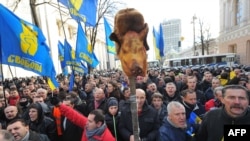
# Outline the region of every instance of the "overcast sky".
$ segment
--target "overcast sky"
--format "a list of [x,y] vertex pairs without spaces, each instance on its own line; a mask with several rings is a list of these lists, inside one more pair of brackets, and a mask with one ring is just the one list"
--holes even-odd
[[[174,19],[181,19],[182,25],[182,35],[185,39],[182,45],[185,47],[190,46],[192,46],[193,42],[193,26],[191,23],[193,15],[195,14],[197,18],[199,18],[203,19],[203,20],[206,25],[210,25],[210,31],[212,35],[212,37],[218,37],[219,29],[219,0],[124,0],[128,7],[132,7],[135,8],[141,12],[144,16],[145,22],[149,23],[150,29],[151,30],[148,32],[152,32],[152,28],[153,26],[158,27],[160,23],[161,22],[165,20]],[[196,28],[198,31],[198,20],[196,22]],[[151,34],[148,38],[152,38]],[[148,42],[150,42],[151,39],[148,39]],[[196,35],[199,33],[196,31]]]

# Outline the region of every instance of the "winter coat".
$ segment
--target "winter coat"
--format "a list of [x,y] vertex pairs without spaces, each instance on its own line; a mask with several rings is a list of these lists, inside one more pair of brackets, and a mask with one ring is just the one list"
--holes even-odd
[[119,127],[118,127],[120,119],[121,114],[119,111],[114,117],[113,119],[113,115],[112,115],[109,113],[108,112],[105,116],[105,121],[108,128],[114,137],[115,137],[115,133],[117,137],[117,141],[123,141],[119,132]]
[[243,125],[250,124],[250,108],[248,107],[246,112],[243,116],[235,118],[232,117],[227,114],[224,108],[224,107],[209,111],[204,117],[203,119],[197,135],[197,141],[221,141],[224,135],[224,125]]
[[63,125],[63,124],[65,117],[63,117],[62,120],[62,124],[63,130],[62,128],[63,133],[61,141],[80,141],[82,136],[83,129],[78,126],[77,126],[67,119],[65,125],[66,123],[65,127],[66,125],[66,130]]
[[[36,104],[32,104],[30,108],[32,108],[36,107],[37,108],[34,108],[38,110],[38,116],[37,120],[33,121],[30,120],[28,121],[30,130],[35,131],[35,132],[47,135],[51,141],[55,141],[57,138],[56,125],[53,119],[49,117],[45,116],[42,108],[40,104],[41,103],[34,103]],[[36,106],[33,106],[34,105]]]
[[[158,134],[158,130],[160,126],[160,122],[159,121],[157,112],[153,107],[149,105],[145,102],[141,113],[138,117],[139,127],[139,135],[141,139],[145,139],[148,141],[155,141]],[[132,121],[132,117],[129,103],[126,103],[122,109],[121,114],[119,125],[119,130],[124,140],[128,141],[130,137],[130,135],[133,135]]]
[[170,124],[168,120],[166,119],[168,118],[164,118],[163,123],[164,124],[160,127],[159,132],[159,139],[157,140],[162,141],[187,141],[187,134],[185,130],[186,129],[177,128]]
[[[108,100],[104,99],[100,102],[100,103],[98,107],[96,108],[99,109],[103,110],[106,115],[107,111],[107,106],[106,101]],[[91,111],[95,110],[95,103],[94,99],[92,100],[88,103],[87,102],[87,107],[88,115]]]
[[47,136],[48,135],[42,134],[40,134],[30,130],[29,132],[29,136],[28,141],[52,141],[50,140],[49,139]]

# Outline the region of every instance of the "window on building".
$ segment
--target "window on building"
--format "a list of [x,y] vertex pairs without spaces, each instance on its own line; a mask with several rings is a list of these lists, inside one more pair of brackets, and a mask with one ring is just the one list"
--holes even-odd
[[237,45],[235,44],[231,45],[230,44],[228,52],[231,53],[237,53]]
[[247,57],[246,58],[247,62],[245,63],[249,64],[250,56],[250,40],[248,40],[246,46],[246,55]]
[[58,33],[59,31],[58,35],[60,36],[63,36],[63,31],[62,22],[58,20],[57,23]]
[[77,32],[76,28],[72,26],[68,26],[69,37],[70,39],[74,39],[75,35],[76,37]]
[[242,0],[236,0],[235,9],[236,7],[235,11],[236,9],[236,17],[235,20],[236,18],[235,22],[236,20],[236,25],[240,24],[242,22],[243,10],[243,5]]

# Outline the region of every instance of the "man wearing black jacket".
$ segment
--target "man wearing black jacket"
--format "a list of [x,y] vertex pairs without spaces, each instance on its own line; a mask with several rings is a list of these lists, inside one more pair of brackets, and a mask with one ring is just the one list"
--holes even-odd
[[207,113],[204,117],[201,124],[199,131],[197,135],[197,141],[221,141],[224,137],[224,125],[245,125],[245,124],[249,125],[250,123],[250,115],[249,100],[248,91],[245,87],[238,85],[227,85],[229,86],[225,86],[222,90],[222,99],[223,107],[218,109],[213,110]]
[[[146,140],[147,141],[156,141],[156,139],[158,135],[158,130],[160,126],[157,112],[155,109],[146,102],[146,95],[144,90],[140,89],[136,89],[136,98],[138,115],[139,129],[139,135],[142,141]],[[121,114],[119,127],[119,131],[123,139],[127,141],[128,140],[132,141],[133,138],[134,140],[132,121],[132,117],[129,103],[126,103],[122,109]]]
[[26,122],[22,119],[16,119],[12,121],[8,124],[7,129],[14,137],[15,139],[15,141],[50,141],[46,135],[37,133],[30,130],[29,131],[29,127]]

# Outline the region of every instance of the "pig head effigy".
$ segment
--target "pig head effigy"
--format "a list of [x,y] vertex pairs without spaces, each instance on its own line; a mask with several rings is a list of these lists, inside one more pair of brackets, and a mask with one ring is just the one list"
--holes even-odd
[[117,55],[121,62],[123,70],[128,77],[133,76],[145,76],[147,71],[147,56],[146,52],[149,48],[149,47],[146,40],[148,31],[148,27],[147,23],[144,23],[144,19],[142,14],[135,9],[133,8],[126,8],[128,9],[123,9],[118,12],[115,17],[114,26],[114,32],[110,35],[110,39],[116,43],[116,49]]

